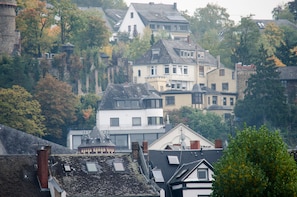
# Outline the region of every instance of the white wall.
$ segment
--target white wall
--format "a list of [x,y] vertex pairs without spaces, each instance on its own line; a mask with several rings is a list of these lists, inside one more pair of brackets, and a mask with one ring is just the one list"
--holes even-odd
[[[140,34],[142,34],[144,30],[145,27],[142,21],[137,13],[135,9],[132,5],[130,5],[123,20],[121,25],[119,29],[119,32],[128,32],[128,26],[130,25],[131,27],[130,38],[133,38],[133,33],[134,25],[138,26],[137,27],[137,32]],[[133,12],[133,18],[131,18],[131,12]]]
[[[102,110],[97,111],[96,124],[97,128],[100,128],[100,130],[110,130],[108,131],[123,129],[127,130],[128,129],[132,130],[135,129],[159,129],[161,125],[148,125],[147,121],[147,117],[163,117],[163,109],[161,108],[154,109],[156,108],[152,109],[138,110],[106,110],[102,111]],[[132,126],[132,117],[141,117],[141,126]],[[110,118],[119,118],[119,127],[110,127]]]

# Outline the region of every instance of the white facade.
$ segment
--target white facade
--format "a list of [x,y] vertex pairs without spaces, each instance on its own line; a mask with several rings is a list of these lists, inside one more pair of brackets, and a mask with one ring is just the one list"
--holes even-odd
[[145,27],[142,21],[137,12],[133,6],[132,3],[129,7],[127,12],[123,20],[119,29],[119,32],[128,32],[130,38],[133,38],[133,33],[135,29],[139,35],[140,34],[141,35],[144,30]]
[[156,89],[159,91],[163,91],[171,89],[180,90],[192,90],[194,84],[196,83],[205,85],[207,84],[206,77],[206,73],[217,68],[213,66],[203,66],[203,72],[199,72],[199,65],[179,64],[151,64],[149,65],[133,65],[133,83],[148,83],[152,85]]
[[151,150],[164,150],[168,145],[181,144],[182,140],[185,145],[189,150],[191,141],[197,141],[197,139],[200,143],[200,147],[204,149],[206,148],[210,149],[214,149],[215,147],[214,143],[213,143],[199,134],[188,127],[181,123],[169,131],[157,140],[156,141],[149,145],[148,149]]
[[[153,125],[149,125],[148,122],[148,117],[163,117],[163,109],[161,108],[152,108],[154,109],[150,109],[128,110],[105,110],[101,111],[101,110],[97,111],[96,122],[96,126],[102,130],[106,130],[110,131],[111,134],[113,130],[130,130],[128,131],[143,129],[159,129],[164,126],[162,121],[160,124]],[[112,126],[111,123],[111,118],[118,118],[119,120],[119,125],[117,126]],[[137,123],[133,122],[133,118],[141,118],[140,119],[140,124],[138,123],[139,119],[137,121]]]

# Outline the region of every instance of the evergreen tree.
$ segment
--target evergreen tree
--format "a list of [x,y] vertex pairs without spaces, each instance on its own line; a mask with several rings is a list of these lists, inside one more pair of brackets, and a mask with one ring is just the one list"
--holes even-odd
[[234,109],[236,116],[240,118],[242,122],[246,122],[250,126],[256,126],[258,127],[264,124],[272,125],[279,128],[285,126],[286,120],[287,108],[286,99],[284,94],[284,90],[279,79],[279,74],[276,69],[273,59],[267,56],[266,50],[261,47],[259,54],[258,60],[256,64],[256,73],[251,76],[248,81],[248,85],[245,91],[245,96],[242,101],[238,101]]

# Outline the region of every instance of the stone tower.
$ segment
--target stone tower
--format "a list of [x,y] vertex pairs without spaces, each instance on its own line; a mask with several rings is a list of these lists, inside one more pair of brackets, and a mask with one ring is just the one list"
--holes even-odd
[[2,54],[6,53],[10,55],[13,54],[19,54],[20,52],[20,33],[16,31],[16,24],[15,20],[16,14],[15,10],[17,5],[15,0],[1,0],[0,3],[0,54]]

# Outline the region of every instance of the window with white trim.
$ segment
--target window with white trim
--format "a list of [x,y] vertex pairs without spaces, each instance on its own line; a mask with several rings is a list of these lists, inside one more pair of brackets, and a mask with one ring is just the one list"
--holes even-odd
[[197,172],[197,176],[199,181],[207,181],[208,179],[208,170],[206,169],[198,169]]
[[141,126],[141,117],[132,117],[132,126]]
[[111,127],[115,127],[119,126],[119,118],[110,118],[110,125]]

